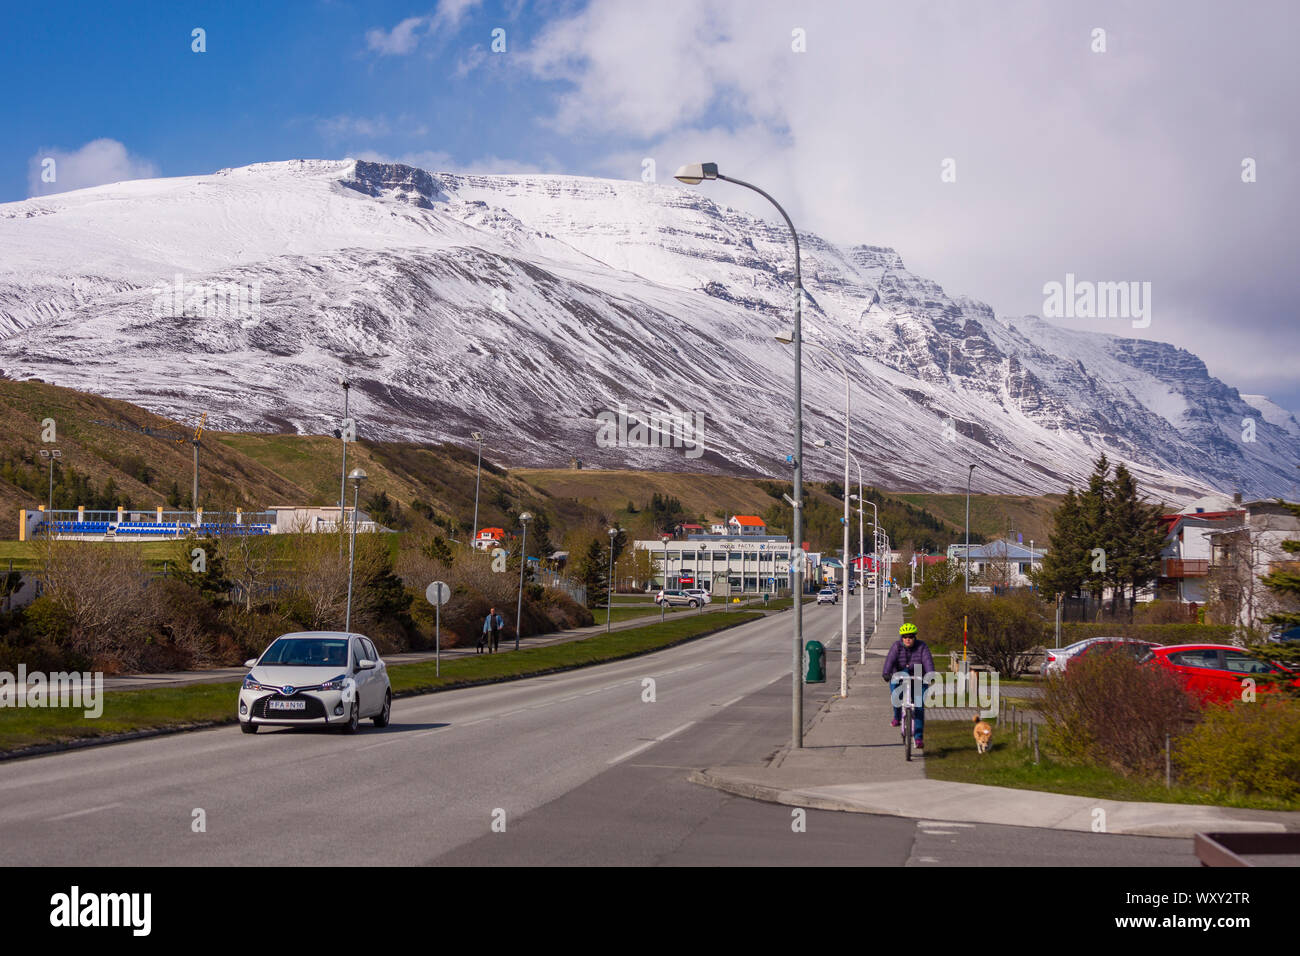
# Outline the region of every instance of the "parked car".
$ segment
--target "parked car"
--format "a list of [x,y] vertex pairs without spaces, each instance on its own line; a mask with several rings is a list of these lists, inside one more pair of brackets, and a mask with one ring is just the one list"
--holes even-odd
[[711,603],[711,595],[707,590],[698,588],[688,588],[683,590],[685,594],[698,600],[701,605]]
[[838,594],[835,588],[827,586],[819,591],[817,597],[817,605],[825,603],[834,604],[838,604]]
[[1065,660],[1065,670],[1067,671],[1079,661],[1088,658],[1110,653],[1124,654],[1134,660],[1146,660],[1151,649],[1163,646],[1157,643],[1123,638],[1099,638],[1092,641]]
[[245,662],[250,669],[239,691],[238,716],[243,733],[255,734],[261,725],[337,726],[345,733],[356,733],[361,719],[371,717],[376,727],[387,727],[391,716],[391,687],[386,667],[371,641],[363,635],[338,632],[302,632],[280,635],[259,657]]
[[665,606],[687,606],[693,608],[699,607],[703,602],[700,598],[693,596],[685,590],[675,589],[657,591],[655,603]]
[[1205,703],[1230,703],[1241,699],[1244,678],[1255,678],[1257,694],[1277,690],[1272,684],[1262,678],[1270,674],[1279,674],[1290,678],[1293,686],[1300,687],[1300,677],[1279,664],[1261,662],[1238,647],[1230,645],[1194,644],[1156,647],[1141,661],[1173,671],[1188,691]]
[[1077,641],[1063,648],[1051,648],[1047,649],[1041,673],[1044,677],[1062,673],[1066,666],[1068,659],[1089,645],[1101,641],[1116,641],[1124,639],[1119,637],[1094,637]]

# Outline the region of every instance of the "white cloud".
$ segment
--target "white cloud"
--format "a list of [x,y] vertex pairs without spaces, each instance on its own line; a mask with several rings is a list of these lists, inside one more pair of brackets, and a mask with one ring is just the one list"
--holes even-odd
[[441,30],[453,31],[457,29],[466,14],[472,9],[480,5],[481,0],[440,0],[432,15],[411,17],[404,19],[391,29],[373,28],[366,32],[367,49],[378,54],[402,56],[413,53],[419,46],[422,39],[435,35]]
[[405,55],[414,51],[419,43],[419,31],[431,23],[430,17],[412,17],[403,20],[389,31],[378,28],[369,29],[366,34],[367,48],[382,55]]
[[[775,194],[799,226],[838,242],[892,245],[913,271],[940,281],[950,293],[985,299],[1002,315],[1040,314],[1043,283],[1071,273],[1099,281],[1152,281],[1153,323],[1143,330],[1097,325],[1095,330],[1171,341],[1206,358],[1212,373],[1228,376],[1269,354],[1294,354],[1300,347],[1300,326],[1283,327],[1278,318],[1293,312],[1289,276],[1300,197],[1290,156],[1300,150],[1300,129],[1286,107],[1300,96],[1288,43],[1300,27],[1300,7],[1272,2],[1226,18],[1202,0],[1158,0],[1142,5],[1096,0],[1085,10],[1032,0],[1008,0],[994,8],[962,2],[873,6],[843,2],[794,6],[774,0],[722,0],[708,5],[666,0],[650,16],[641,4],[593,4],[569,17],[554,19],[517,61],[534,75],[563,86],[547,121],[562,133],[587,136],[608,153],[597,170],[638,179],[641,156],[655,157],[661,183],[683,162],[710,160]],[[775,215],[746,190],[715,184],[700,187],[720,202]],[[1259,182],[1242,184],[1239,164],[1247,155],[1259,161]],[[1091,52],[1092,29],[1107,28],[1107,52]],[[956,160],[957,182],[941,181],[941,162]],[[793,30],[805,30],[806,53],[791,50]]]
[[125,146],[116,140],[102,138],[87,143],[79,149],[71,152],[55,148],[40,150],[29,159],[28,196],[46,195],[122,181],[157,177],[159,170],[153,162],[129,155]]
[[353,136],[373,137],[387,135],[391,129],[387,120],[384,116],[370,118],[345,115],[316,119],[316,129],[325,139],[335,140]]

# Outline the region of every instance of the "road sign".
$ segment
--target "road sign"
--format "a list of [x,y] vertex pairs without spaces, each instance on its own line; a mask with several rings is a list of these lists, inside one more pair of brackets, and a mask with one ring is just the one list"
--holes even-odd
[[436,615],[435,626],[435,675],[440,677],[440,616],[441,606],[447,602],[450,596],[450,587],[443,581],[434,581],[427,586],[425,594],[428,601],[435,606]]
[[969,589],[971,593],[991,593],[992,589],[991,586],[980,586],[971,586]]

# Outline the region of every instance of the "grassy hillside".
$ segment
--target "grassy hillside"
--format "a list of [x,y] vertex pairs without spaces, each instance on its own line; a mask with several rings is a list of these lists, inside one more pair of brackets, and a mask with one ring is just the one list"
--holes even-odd
[[[17,537],[17,511],[45,502],[47,470],[38,450],[57,446],[64,455],[56,471],[55,507],[189,508],[192,474],[191,425],[172,422],[130,404],[51,385],[0,379],[0,539]],[[765,515],[773,526],[789,523],[789,510],[780,500],[789,483],[722,475],[614,470],[504,469],[484,458],[478,524],[517,527],[516,515],[525,508],[547,518],[554,547],[602,535],[605,523],[616,520],[635,537],[652,537],[657,530],[650,506],[655,495],[679,500],[683,515],[711,522],[739,512]],[[338,439],[321,435],[204,432],[200,460],[200,502],[206,510],[260,510],[272,505],[336,503],[341,465]],[[362,467],[369,476],[361,494],[362,504],[395,529],[466,540],[474,511],[476,454],[470,446],[361,440],[349,446],[348,468]],[[963,523],[964,495],[882,494],[882,522],[891,529],[910,529],[942,543],[959,538]],[[1012,530],[1043,541],[1053,500],[1023,496],[976,496],[972,498],[972,531],[976,539],[1001,533],[1010,520]],[[840,501],[821,484],[808,485],[808,536],[814,549],[838,548]],[[54,419],[57,441],[48,445],[41,441],[44,419]],[[908,532],[899,531],[894,544],[903,546]]]

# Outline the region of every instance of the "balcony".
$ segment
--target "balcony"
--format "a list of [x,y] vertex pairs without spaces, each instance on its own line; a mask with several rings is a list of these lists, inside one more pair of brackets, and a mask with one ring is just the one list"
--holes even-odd
[[1167,578],[1182,578],[1206,576],[1209,570],[1209,561],[1205,559],[1180,559],[1164,558],[1162,562],[1162,571],[1161,576]]

